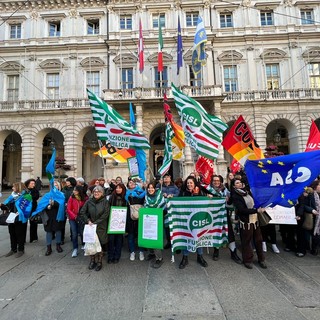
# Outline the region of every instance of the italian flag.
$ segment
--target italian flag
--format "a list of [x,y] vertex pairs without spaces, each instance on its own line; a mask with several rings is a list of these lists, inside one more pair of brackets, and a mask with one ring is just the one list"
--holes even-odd
[[163,72],[163,55],[162,51],[163,47],[163,42],[162,31],[160,19],[159,20],[159,28],[158,45],[158,72]]

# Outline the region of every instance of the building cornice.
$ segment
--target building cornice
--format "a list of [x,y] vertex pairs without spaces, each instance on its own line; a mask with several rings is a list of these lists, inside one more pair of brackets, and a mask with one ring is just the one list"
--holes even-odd
[[55,9],[84,8],[105,7],[109,1],[105,0],[48,0],[41,0],[33,1],[35,0],[27,1],[23,2],[19,0],[14,0],[12,1],[0,1],[0,12],[13,12],[17,10],[21,11],[44,10]]

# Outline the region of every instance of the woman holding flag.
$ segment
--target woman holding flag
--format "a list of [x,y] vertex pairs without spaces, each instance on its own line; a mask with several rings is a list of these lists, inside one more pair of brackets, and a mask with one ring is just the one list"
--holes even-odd
[[[184,183],[180,192],[179,196],[185,197],[202,196],[203,196],[203,194],[197,181],[195,177],[191,176],[188,176]],[[197,253],[197,262],[203,267],[207,267],[208,265],[206,261],[204,260],[203,255],[203,248],[198,248],[196,249]],[[189,254],[188,250],[183,250],[183,257],[180,263],[179,268],[180,269],[184,269],[188,264],[188,256]]]
[[[10,240],[11,250],[4,256],[7,257],[16,254],[17,258],[21,257],[24,253],[24,246],[26,234],[27,218],[25,218],[22,212],[19,212],[16,218],[14,223],[8,224],[8,228],[10,236]],[[3,204],[1,204],[1,209],[4,211],[14,212],[17,213],[16,202],[21,196],[24,186],[22,182],[18,182],[13,184],[12,188],[12,192],[10,196],[5,200]]]

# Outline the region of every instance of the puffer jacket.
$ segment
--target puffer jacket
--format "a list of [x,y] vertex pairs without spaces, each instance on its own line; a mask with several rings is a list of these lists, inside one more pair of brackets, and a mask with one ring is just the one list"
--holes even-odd
[[106,244],[107,242],[107,230],[108,218],[110,211],[110,207],[109,203],[105,197],[98,198],[100,199],[90,198],[84,205],[80,211],[80,217],[87,225],[89,221],[97,225],[97,234],[101,245]]

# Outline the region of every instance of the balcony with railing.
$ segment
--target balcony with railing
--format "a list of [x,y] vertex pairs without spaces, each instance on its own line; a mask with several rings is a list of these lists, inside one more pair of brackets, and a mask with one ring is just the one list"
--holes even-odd
[[[265,90],[230,92],[221,92],[221,86],[208,86],[200,87],[182,86],[180,89],[186,94],[196,99],[202,100],[215,98],[220,100],[224,103],[235,102],[263,102],[286,101],[311,100],[316,100],[320,99],[320,88],[308,89]],[[36,110],[40,111],[60,109],[71,109],[90,108],[88,98],[84,97],[83,98],[51,100],[40,100],[16,101],[12,102],[6,101],[0,101],[0,112]],[[146,88],[138,87],[131,89],[124,90],[114,89],[104,89],[102,98],[106,101],[113,104],[121,103],[122,101],[135,103],[139,101],[145,103],[153,101],[161,101],[165,92],[168,98],[173,98],[171,88]]]

